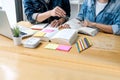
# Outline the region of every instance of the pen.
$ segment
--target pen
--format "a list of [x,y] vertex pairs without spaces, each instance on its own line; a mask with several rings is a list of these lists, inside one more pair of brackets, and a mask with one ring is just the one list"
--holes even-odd
[[45,25],[44,28],[46,28],[49,24],[49,23]]

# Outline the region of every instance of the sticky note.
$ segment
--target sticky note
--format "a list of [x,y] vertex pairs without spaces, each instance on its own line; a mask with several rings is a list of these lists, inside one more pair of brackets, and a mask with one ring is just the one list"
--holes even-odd
[[28,30],[27,32],[30,34],[35,33],[39,30]]
[[59,45],[56,50],[68,51],[67,52],[72,48],[71,46],[63,45]]
[[56,44],[54,44],[50,43],[46,45],[45,48],[50,49],[55,49],[60,45]]
[[50,33],[54,31],[55,30],[50,29],[46,29],[44,30],[43,31],[43,32]]
[[40,31],[36,33],[32,36],[39,37],[43,36],[47,33],[43,32]]

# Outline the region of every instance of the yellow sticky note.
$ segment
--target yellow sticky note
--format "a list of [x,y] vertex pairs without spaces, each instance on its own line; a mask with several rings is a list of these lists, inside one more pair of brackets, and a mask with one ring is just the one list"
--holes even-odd
[[39,31],[40,32],[36,32],[33,36],[37,37],[41,37],[45,35],[47,33],[43,32]]
[[56,44],[54,44],[50,43],[46,45],[45,48],[50,49],[55,49],[60,45]]
[[33,34],[37,32],[39,30],[28,30],[29,33],[33,33]]

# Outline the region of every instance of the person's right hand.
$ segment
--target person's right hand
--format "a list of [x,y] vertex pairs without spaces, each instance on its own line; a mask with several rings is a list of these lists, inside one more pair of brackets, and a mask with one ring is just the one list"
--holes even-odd
[[65,17],[66,16],[66,12],[64,10],[57,6],[58,7],[56,7],[52,10],[50,12],[51,17],[52,16]]

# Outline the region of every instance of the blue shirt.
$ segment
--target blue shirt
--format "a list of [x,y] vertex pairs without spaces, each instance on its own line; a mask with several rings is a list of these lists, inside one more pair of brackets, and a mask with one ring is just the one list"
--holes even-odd
[[[45,0],[23,0],[24,5],[24,9],[26,16],[28,20],[29,21],[34,24],[34,23],[38,22],[36,20],[32,18],[33,14],[36,13],[41,13],[45,12],[49,10],[51,10],[55,8],[57,6],[61,7],[66,13],[67,17],[70,17],[70,4],[69,0],[49,0],[49,3],[46,3]],[[57,17],[50,17],[50,18],[42,22],[44,23],[53,21],[55,19],[60,19]]]
[[120,35],[120,0],[109,0],[108,4],[107,4],[103,10],[96,16],[95,11],[96,11],[95,8],[96,0],[84,0],[83,5],[82,3],[81,9],[78,15],[78,18],[81,20],[85,20],[85,19],[90,21],[93,22],[94,22],[107,25],[111,25],[112,27],[112,29],[114,34]]

